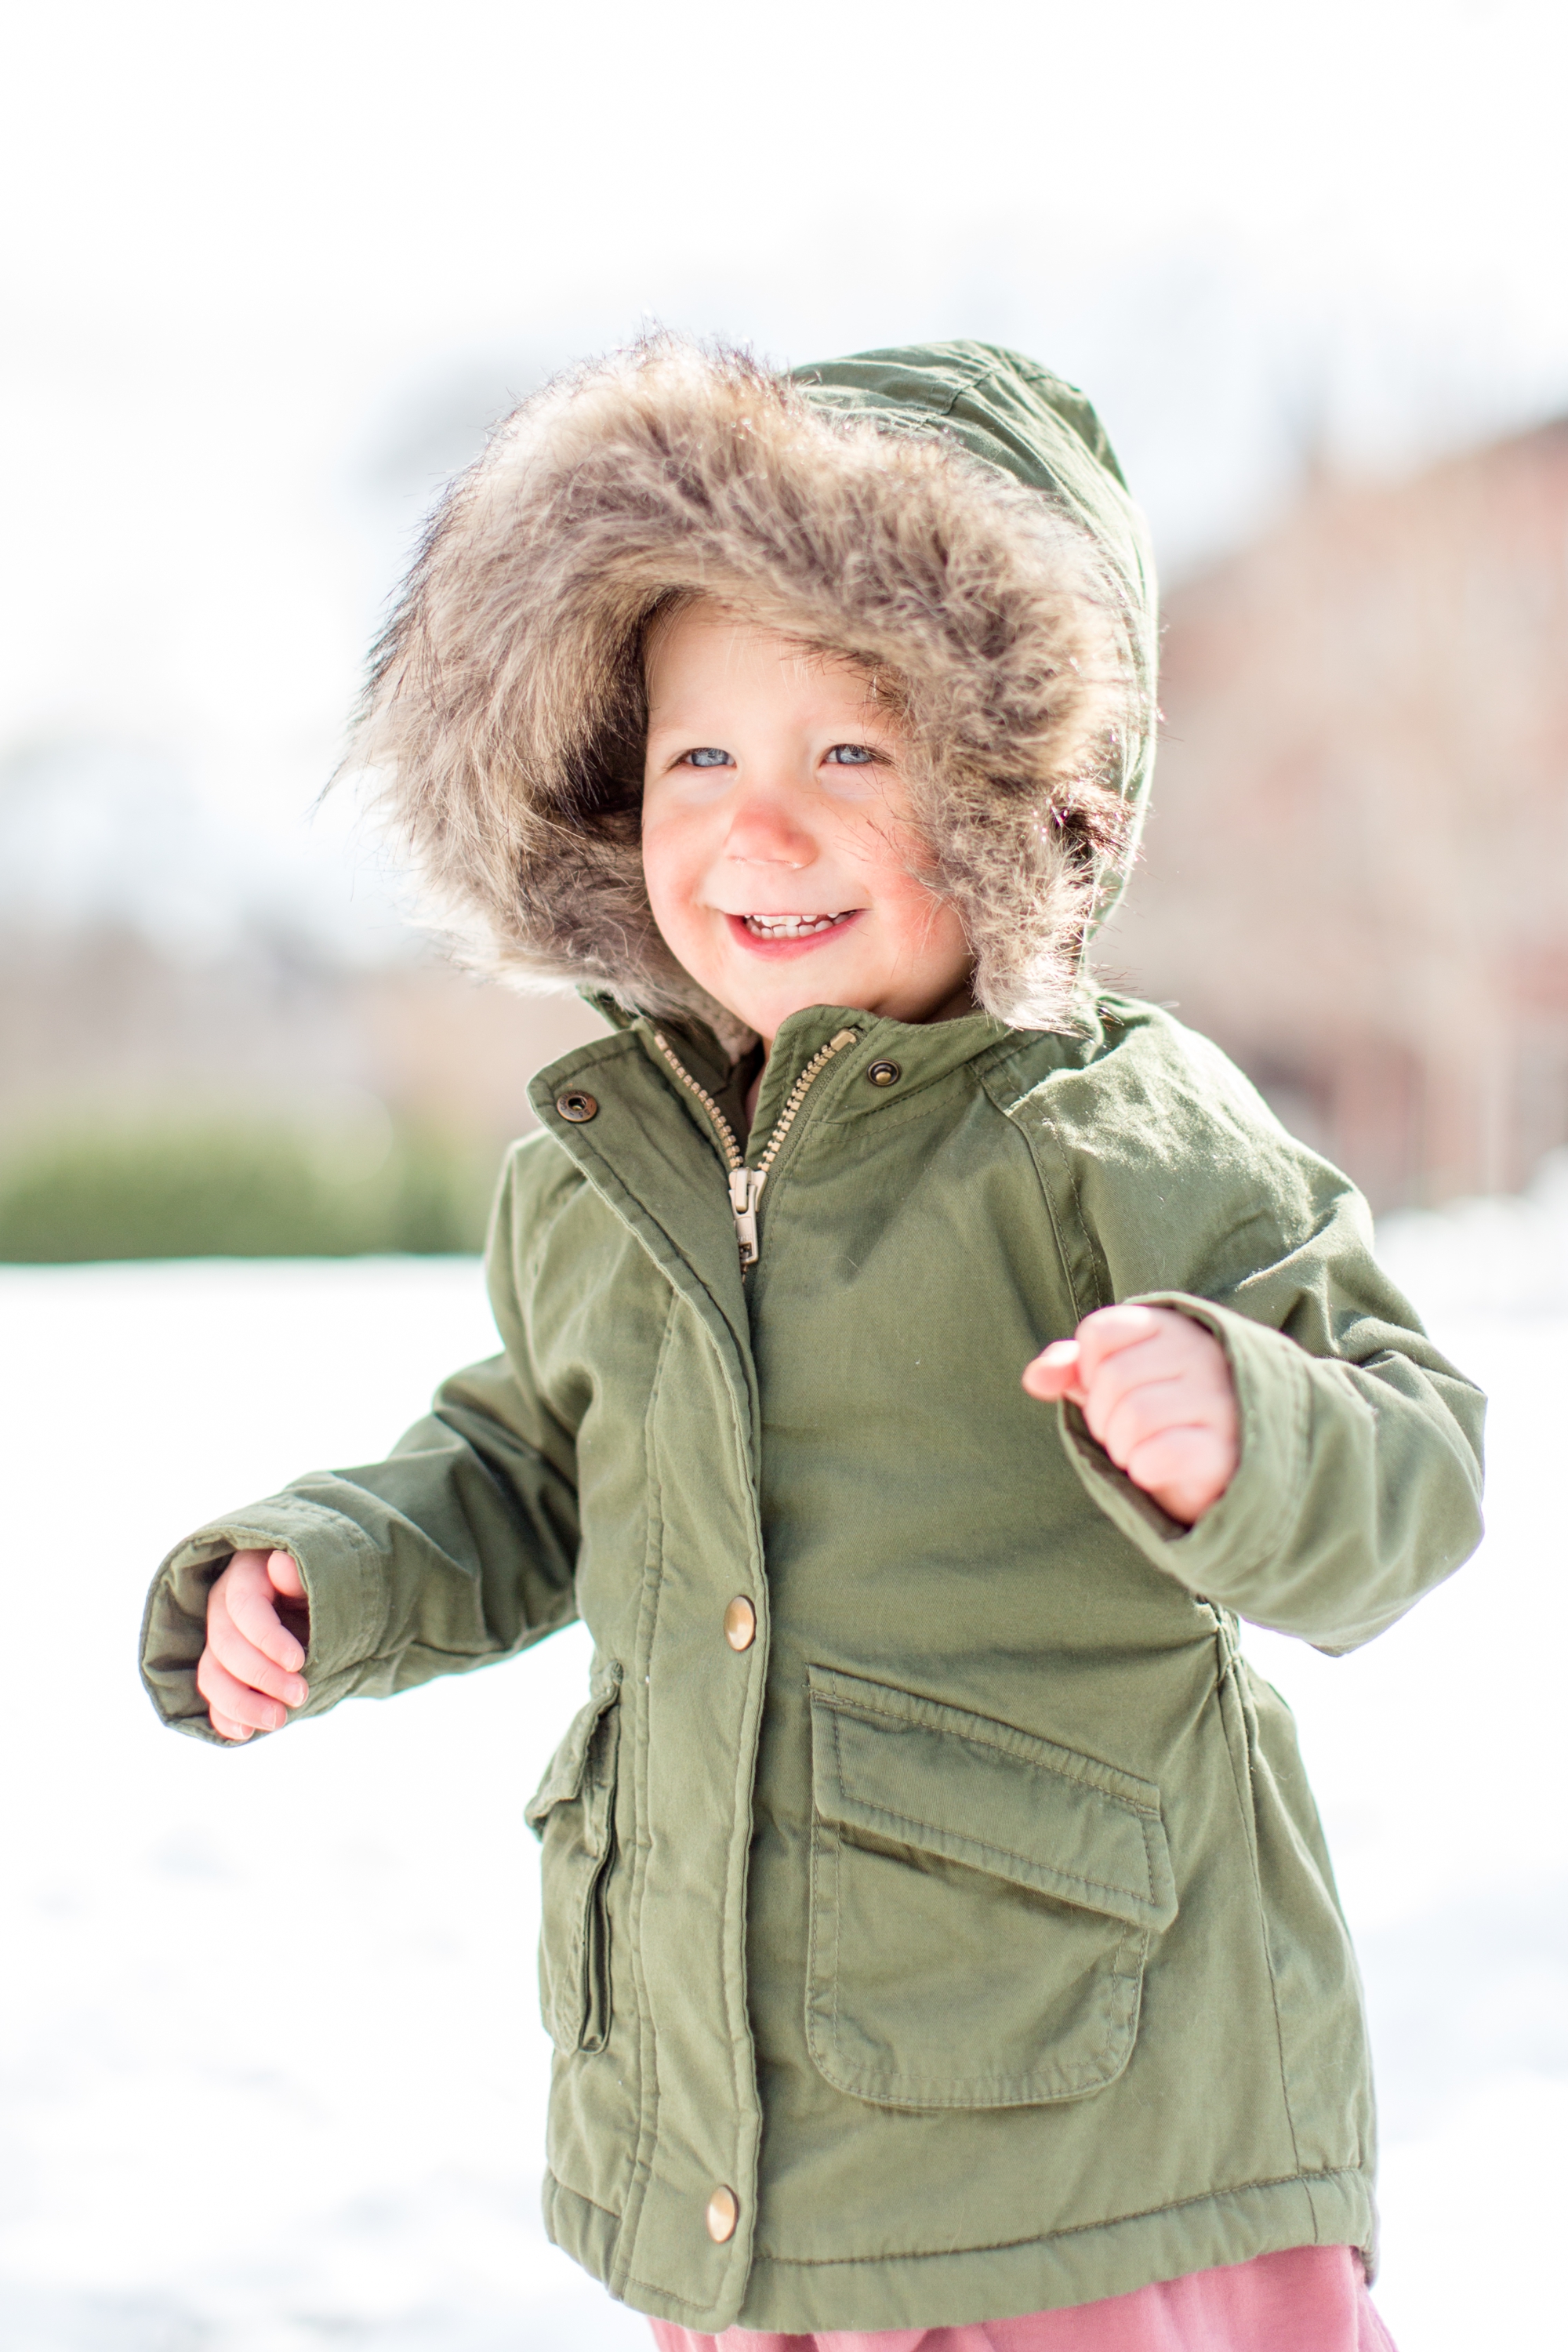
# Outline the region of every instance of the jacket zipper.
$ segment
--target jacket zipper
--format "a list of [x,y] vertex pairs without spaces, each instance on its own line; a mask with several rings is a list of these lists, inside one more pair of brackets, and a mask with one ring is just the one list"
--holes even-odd
[[845,1028],[816,1053],[796,1078],[757,1166],[746,1165],[733,1129],[709,1091],[684,1066],[661,1032],[654,1031],[654,1042],[683,1086],[698,1098],[710,1116],[724,1154],[728,1185],[742,1272],[755,1264],[761,1255],[757,1226],[757,1207],[767,1176],[812,1085],[837,1053],[857,1041],[858,1032]]

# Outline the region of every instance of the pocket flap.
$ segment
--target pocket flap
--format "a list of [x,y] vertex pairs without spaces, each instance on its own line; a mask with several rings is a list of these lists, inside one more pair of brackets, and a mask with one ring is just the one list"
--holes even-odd
[[591,1678],[589,1701],[581,1708],[554,1754],[538,1789],[525,1808],[524,1821],[541,1837],[547,1816],[558,1805],[576,1800],[583,1792],[584,1784],[607,1786],[613,1780],[616,1719],[612,1717],[604,1737],[595,1742],[595,1733],[617,1700],[622,1675],[621,1664],[612,1661],[596,1667]]
[[1016,1727],[935,1701],[835,1671],[810,1667],[815,1802],[824,1819],[976,1868],[1074,1905],[1149,1929],[1163,1930],[1175,1918],[1177,1905],[1155,1785]]

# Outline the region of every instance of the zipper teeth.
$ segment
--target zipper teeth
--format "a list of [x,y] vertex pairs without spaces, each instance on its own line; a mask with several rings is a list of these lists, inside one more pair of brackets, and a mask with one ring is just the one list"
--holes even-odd
[[724,1152],[727,1169],[732,1171],[743,1166],[742,1156],[731,1126],[710,1093],[682,1065],[662,1033],[656,1030],[654,1035],[655,1043],[680,1081],[702,1104],[717,1131]]
[[802,1105],[806,1092],[834,1055],[856,1039],[858,1033],[847,1029],[839,1033],[815,1055],[799,1075],[774,1127],[758,1168],[759,1174],[766,1174]]
[[[836,1054],[857,1040],[858,1033],[846,1028],[817,1051],[799,1075],[773,1130],[756,1172],[765,1176],[801,1108],[808,1089]],[[653,1040],[682,1084],[700,1101],[718,1132],[725,1155],[727,1168],[733,1172],[744,1165],[733,1129],[710,1092],[684,1066],[662,1033],[655,1030]]]

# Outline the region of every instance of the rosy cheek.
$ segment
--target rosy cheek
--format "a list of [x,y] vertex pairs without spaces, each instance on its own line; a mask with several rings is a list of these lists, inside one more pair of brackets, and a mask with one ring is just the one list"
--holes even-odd
[[683,895],[670,860],[656,845],[645,841],[643,860],[645,882],[649,904],[657,922],[667,933],[679,921]]
[[690,938],[701,919],[697,905],[707,864],[700,829],[682,824],[679,814],[671,814],[645,824],[642,841],[643,868],[649,903],[659,928],[673,947]]

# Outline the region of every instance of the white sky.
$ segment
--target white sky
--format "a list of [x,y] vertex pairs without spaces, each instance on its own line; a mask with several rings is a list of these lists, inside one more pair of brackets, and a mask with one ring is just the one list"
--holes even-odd
[[203,803],[294,856],[302,809],[330,767],[371,625],[441,473],[538,368],[616,340],[646,318],[749,338],[784,360],[954,331],[1022,342],[1099,398],[1169,558],[1186,560],[1243,530],[1279,491],[1301,436],[1318,431],[1353,458],[1394,461],[1568,405],[1568,13],[1558,0],[1321,0],[1310,12],[1218,0],[1100,0],[1099,6],[877,5],[69,5],[14,11],[0,66],[0,492],[8,560],[0,573],[0,761],[94,742],[163,761]]

